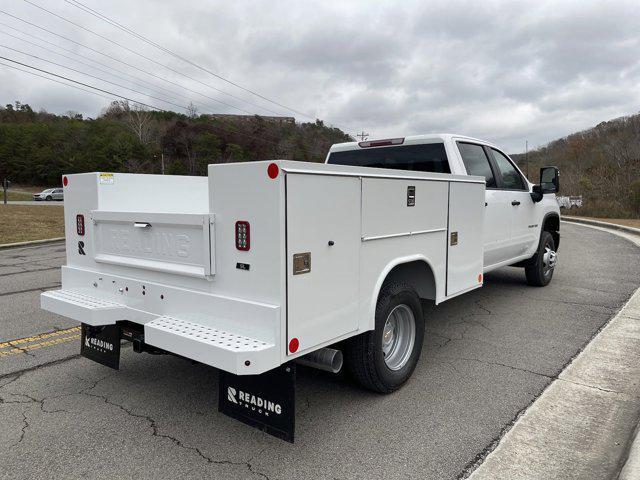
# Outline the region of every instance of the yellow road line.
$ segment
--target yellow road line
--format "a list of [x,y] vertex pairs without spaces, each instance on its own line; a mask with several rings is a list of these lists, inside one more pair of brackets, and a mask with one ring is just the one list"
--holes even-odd
[[81,335],[79,334],[73,334],[72,336],[56,338],[42,342],[24,346],[19,348],[14,348],[10,350],[0,351],[0,358],[5,356],[16,355],[14,354],[24,353],[27,351],[38,349],[45,347],[56,345],[80,339]]
[[10,347],[14,347],[21,344],[34,342],[52,337],[61,336],[66,334],[80,332],[82,327],[78,326],[63,330],[54,331],[54,332],[45,333],[38,335],[10,341],[2,343],[0,343],[0,349]]

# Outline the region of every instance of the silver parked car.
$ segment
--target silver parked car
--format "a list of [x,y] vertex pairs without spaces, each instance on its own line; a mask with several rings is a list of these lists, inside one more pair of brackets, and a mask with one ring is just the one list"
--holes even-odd
[[51,189],[46,189],[39,193],[33,195],[33,201],[47,201],[58,200],[63,201],[63,188],[53,188]]

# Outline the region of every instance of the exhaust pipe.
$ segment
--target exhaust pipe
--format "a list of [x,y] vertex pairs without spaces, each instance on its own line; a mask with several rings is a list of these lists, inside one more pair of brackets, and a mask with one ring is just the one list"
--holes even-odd
[[342,351],[331,348],[325,347],[303,356],[296,359],[296,362],[302,365],[334,373],[338,373],[342,367],[343,361],[343,356]]

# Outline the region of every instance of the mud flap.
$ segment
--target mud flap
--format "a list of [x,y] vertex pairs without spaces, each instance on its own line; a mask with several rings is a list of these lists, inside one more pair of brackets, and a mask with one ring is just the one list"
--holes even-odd
[[258,375],[239,376],[220,370],[219,381],[219,411],[242,422],[286,441],[293,443],[295,430],[295,393],[296,373],[295,364],[286,364],[271,371]]
[[81,330],[81,355],[103,365],[118,370],[120,357],[120,325],[92,326],[82,323]]

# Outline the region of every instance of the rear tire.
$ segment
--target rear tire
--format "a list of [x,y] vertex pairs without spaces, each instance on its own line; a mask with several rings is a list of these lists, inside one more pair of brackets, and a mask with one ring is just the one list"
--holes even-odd
[[541,235],[537,252],[525,269],[526,278],[529,285],[541,287],[549,284],[552,278],[556,263],[556,259],[555,242],[550,232],[543,231]]
[[424,335],[424,319],[420,300],[414,288],[403,282],[393,282],[383,285],[378,298],[375,315],[375,330],[367,332],[350,339],[347,343],[345,359],[348,370],[358,383],[370,390],[381,393],[390,393],[401,387],[411,376],[420,357]]
[[47,195],[45,200],[47,201],[51,201],[52,199],[53,198],[49,195],[48,197]]

